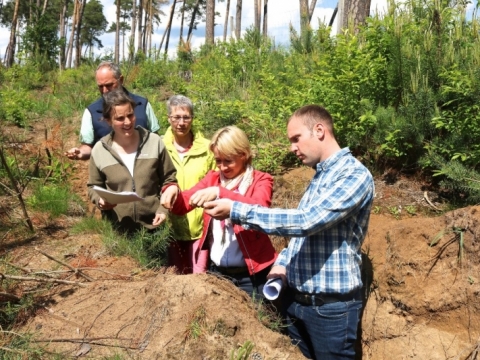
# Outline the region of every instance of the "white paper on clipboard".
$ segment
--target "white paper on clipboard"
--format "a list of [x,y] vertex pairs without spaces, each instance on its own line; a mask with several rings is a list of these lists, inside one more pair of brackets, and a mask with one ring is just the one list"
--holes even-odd
[[111,204],[119,204],[137,201],[141,201],[144,199],[139,196],[134,192],[113,192],[95,185],[92,188],[98,195],[106,201]]

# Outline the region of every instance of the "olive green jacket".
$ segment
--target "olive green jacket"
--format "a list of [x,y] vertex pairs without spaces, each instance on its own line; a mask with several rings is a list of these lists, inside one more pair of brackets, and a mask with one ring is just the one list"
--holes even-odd
[[152,223],[156,213],[167,213],[166,209],[160,205],[160,195],[163,187],[172,183],[177,184],[175,168],[162,140],[157,134],[151,133],[139,126],[135,127],[140,133],[140,140],[132,176],[116,151],[112,148],[113,132],[106,136],[96,143],[92,150],[89,167],[88,193],[91,201],[98,206],[99,197],[92,187],[96,185],[115,192],[128,191],[134,191],[145,200],[116,205],[113,210],[104,211],[104,215],[114,223],[119,223],[123,227],[133,226],[139,223],[148,228],[153,228]]

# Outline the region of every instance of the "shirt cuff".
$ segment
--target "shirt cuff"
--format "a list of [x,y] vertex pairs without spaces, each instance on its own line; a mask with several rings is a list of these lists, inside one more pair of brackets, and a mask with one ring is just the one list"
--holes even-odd
[[237,224],[242,225],[243,228],[247,230],[249,229],[249,225],[245,224],[247,220],[247,212],[250,205],[235,201],[234,201],[231,208],[230,214],[230,218],[232,222]]

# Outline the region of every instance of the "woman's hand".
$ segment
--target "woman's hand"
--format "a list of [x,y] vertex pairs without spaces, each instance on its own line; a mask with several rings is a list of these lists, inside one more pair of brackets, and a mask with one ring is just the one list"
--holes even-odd
[[167,209],[171,209],[177,198],[179,192],[179,188],[176,186],[171,186],[167,187],[162,194],[160,200],[161,205],[165,208]]
[[152,223],[153,226],[158,226],[163,223],[166,219],[166,215],[162,213],[158,214],[159,213],[155,214],[155,217]]
[[98,202],[98,208],[101,210],[110,210],[117,206],[117,204],[112,204],[106,201],[102,198],[100,198]]
[[219,187],[210,187],[203,189],[199,190],[193,194],[190,198],[189,204],[192,206],[197,207],[203,207],[206,202],[211,201],[212,201],[218,198],[219,194]]

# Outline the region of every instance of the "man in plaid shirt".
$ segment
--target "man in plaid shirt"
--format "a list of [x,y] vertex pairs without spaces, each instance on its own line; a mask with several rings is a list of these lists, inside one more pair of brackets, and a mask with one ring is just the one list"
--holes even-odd
[[268,277],[281,278],[288,287],[283,293],[289,335],[305,356],[312,359],[354,359],[359,318],[363,304],[361,296],[361,247],[367,231],[369,218],[374,195],[374,184],[372,176],[368,169],[352,156],[348,148],[341,149],[335,138],[332,118],[328,111],[318,105],[307,105],[296,111],[288,121],[287,132],[292,151],[305,165],[315,168],[316,172],[300,202],[297,209],[273,209],[221,199],[205,204],[206,212],[216,218],[230,217],[233,223],[241,224],[245,228],[283,236],[291,236],[289,244],[279,255]]

